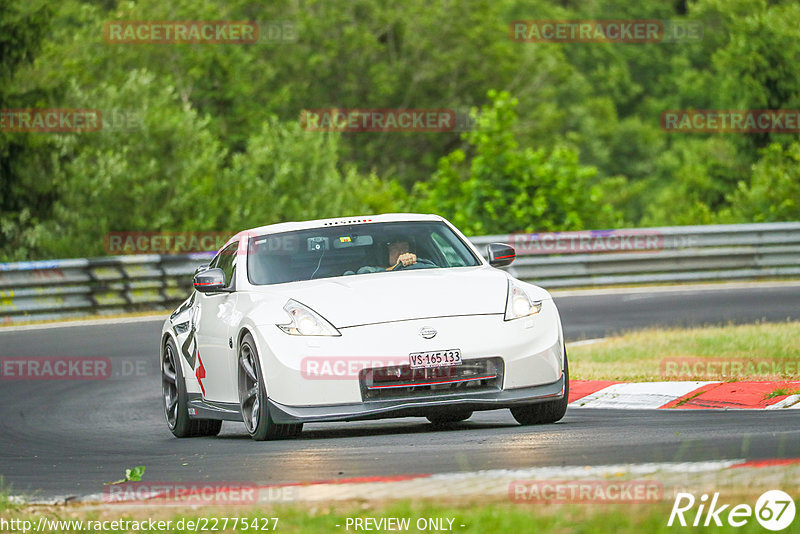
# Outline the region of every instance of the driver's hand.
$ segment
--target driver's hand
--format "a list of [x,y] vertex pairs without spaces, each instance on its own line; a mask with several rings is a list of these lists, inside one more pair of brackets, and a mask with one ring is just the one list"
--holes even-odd
[[417,256],[413,253],[403,253],[398,256],[398,261],[392,266],[387,268],[387,270],[393,270],[402,265],[403,267],[417,263]]
[[398,263],[402,263],[403,267],[417,263],[417,258],[416,254],[412,253],[405,253],[398,256]]

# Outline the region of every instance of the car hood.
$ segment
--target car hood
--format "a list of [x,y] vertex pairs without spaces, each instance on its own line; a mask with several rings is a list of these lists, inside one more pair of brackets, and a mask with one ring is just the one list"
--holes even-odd
[[[357,275],[286,284],[267,286],[271,297],[293,299],[309,306],[338,328],[369,324],[424,318],[484,314],[503,314],[506,306],[508,274],[496,269],[483,266],[466,268],[432,269]],[[534,298],[548,298],[547,292],[540,290],[542,294],[530,294]]]

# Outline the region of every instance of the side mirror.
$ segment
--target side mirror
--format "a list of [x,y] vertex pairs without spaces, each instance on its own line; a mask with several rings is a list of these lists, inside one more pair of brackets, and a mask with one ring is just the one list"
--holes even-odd
[[510,265],[514,260],[516,256],[514,248],[506,244],[496,243],[492,243],[487,246],[487,254],[490,265],[494,267],[500,267]]
[[219,268],[211,268],[195,274],[193,280],[193,285],[196,290],[203,293],[215,292],[223,290],[226,286],[225,279],[225,275],[223,270]]
[[199,266],[195,269],[193,276],[205,271],[209,269],[210,265],[208,264],[204,264]]

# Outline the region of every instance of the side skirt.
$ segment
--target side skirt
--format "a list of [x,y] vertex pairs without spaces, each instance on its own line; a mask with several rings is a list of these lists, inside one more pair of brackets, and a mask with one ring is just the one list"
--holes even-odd
[[213,402],[204,400],[200,394],[194,393],[188,394],[188,403],[189,417],[192,419],[210,419],[241,422],[243,421],[240,410],[240,405],[233,403],[229,403]]

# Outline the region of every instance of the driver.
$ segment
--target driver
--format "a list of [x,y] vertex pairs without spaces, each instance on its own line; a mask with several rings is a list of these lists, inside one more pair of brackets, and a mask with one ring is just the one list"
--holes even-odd
[[[388,267],[384,266],[364,266],[358,269],[357,273],[361,274],[385,271],[393,271],[399,268],[417,264],[417,258],[416,254],[412,253],[409,241],[401,239],[397,239],[389,242],[387,247],[388,251]],[[355,274],[351,271],[348,271],[343,274]]]
[[394,241],[389,244],[388,248],[389,264],[391,266],[386,268],[387,271],[391,271],[401,266],[406,267],[417,263],[417,257],[415,253],[410,252],[410,244],[406,241]]

